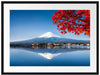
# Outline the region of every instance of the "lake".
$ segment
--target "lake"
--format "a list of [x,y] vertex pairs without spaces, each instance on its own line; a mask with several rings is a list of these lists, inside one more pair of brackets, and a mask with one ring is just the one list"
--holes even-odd
[[36,49],[28,48],[10,48],[10,66],[90,66],[90,50],[91,49],[87,48],[81,47],[83,48],[40,48]]

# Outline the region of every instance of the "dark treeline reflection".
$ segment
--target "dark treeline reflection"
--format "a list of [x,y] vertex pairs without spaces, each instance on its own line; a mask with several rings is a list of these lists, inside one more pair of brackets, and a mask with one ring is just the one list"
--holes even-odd
[[90,50],[90,48],[86,46],[79,47],[75,46],[77,47],[71,46],[73,47],[69,46],[71,47],[60,46],[48,47],[40,47],[36,46],[38,47],[25,48],[21,47],[14,47],[12,48],[25,50],[28,51],[30,51],[38,53],[38,52],[41,53],[62,53],[65,52],[63,53],[68,52],[79,51]]
[[87,46],[54,46],[50,47],[40,46],[42,47],[37,46],[33,46],[30,48],[37,49],[42,49],[40,48],[45,49],[71,49],[69,48],[74,49],[78,49],[82,48],[85,49],[89,49],[91,47]]

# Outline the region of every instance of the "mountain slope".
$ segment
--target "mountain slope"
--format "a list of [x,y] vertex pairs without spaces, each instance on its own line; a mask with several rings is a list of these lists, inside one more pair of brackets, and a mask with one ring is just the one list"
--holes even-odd
[[91,42],[88,40],[78,40],[72,39],[62,38],[53,37],[49,38],[36,38],[28,40],[22,41],[17,41],[17,43],[56,43],[54,42],[61,43],[61,42],[68,43],[79,43],[83,42],[81,43],[87,42]]
[[[16,41],[16,43],[57,43],[55,42],[59,43],[63,42],[64,43],[79,43],[83,42],[81,43],[87,42],[91,42],[88,40],[78,40],[65,38],[59,38],[61,37],[50,32],[48,32],[36,38],[31,39],[23,41]],[[11,41],[11,43],[12,43],[12,42]]]

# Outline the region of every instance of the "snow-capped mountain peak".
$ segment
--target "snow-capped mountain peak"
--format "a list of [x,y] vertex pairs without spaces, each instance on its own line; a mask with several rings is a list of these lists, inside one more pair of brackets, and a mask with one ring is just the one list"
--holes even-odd
[[51,32],[46,32],[48,33],[44,33],[44,34],[38,37],[42,38],[46,38],[55,37],[61,37],[57,35],[56,35]]

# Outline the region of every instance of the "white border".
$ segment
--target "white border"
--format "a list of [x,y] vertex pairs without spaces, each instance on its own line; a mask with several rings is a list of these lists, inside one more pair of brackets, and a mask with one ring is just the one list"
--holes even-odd
[[[7,72],[96,72],[96,23],[97,25],[96,20],[96,4],[4,4],[4,70],[5,74]],[[10,10],[69,10],[67,9],[71,10],[78,9],[83,10],[81,9],[86,10],[86,9],[90,10],[91,24],[90,22],[91,26],[91,35],[90,42],[91,40],[90,45],[91,45],[90,52],[90,66],[78,66],[80,67],[72,66],[71,67],[67,66],[62,67],[56,66],[58,67],[50,66],[51,67],[47,66],[43,67],[39,66],[29,66],[11,67],[10,64],[10,45],[9,47],[10,39]]]

